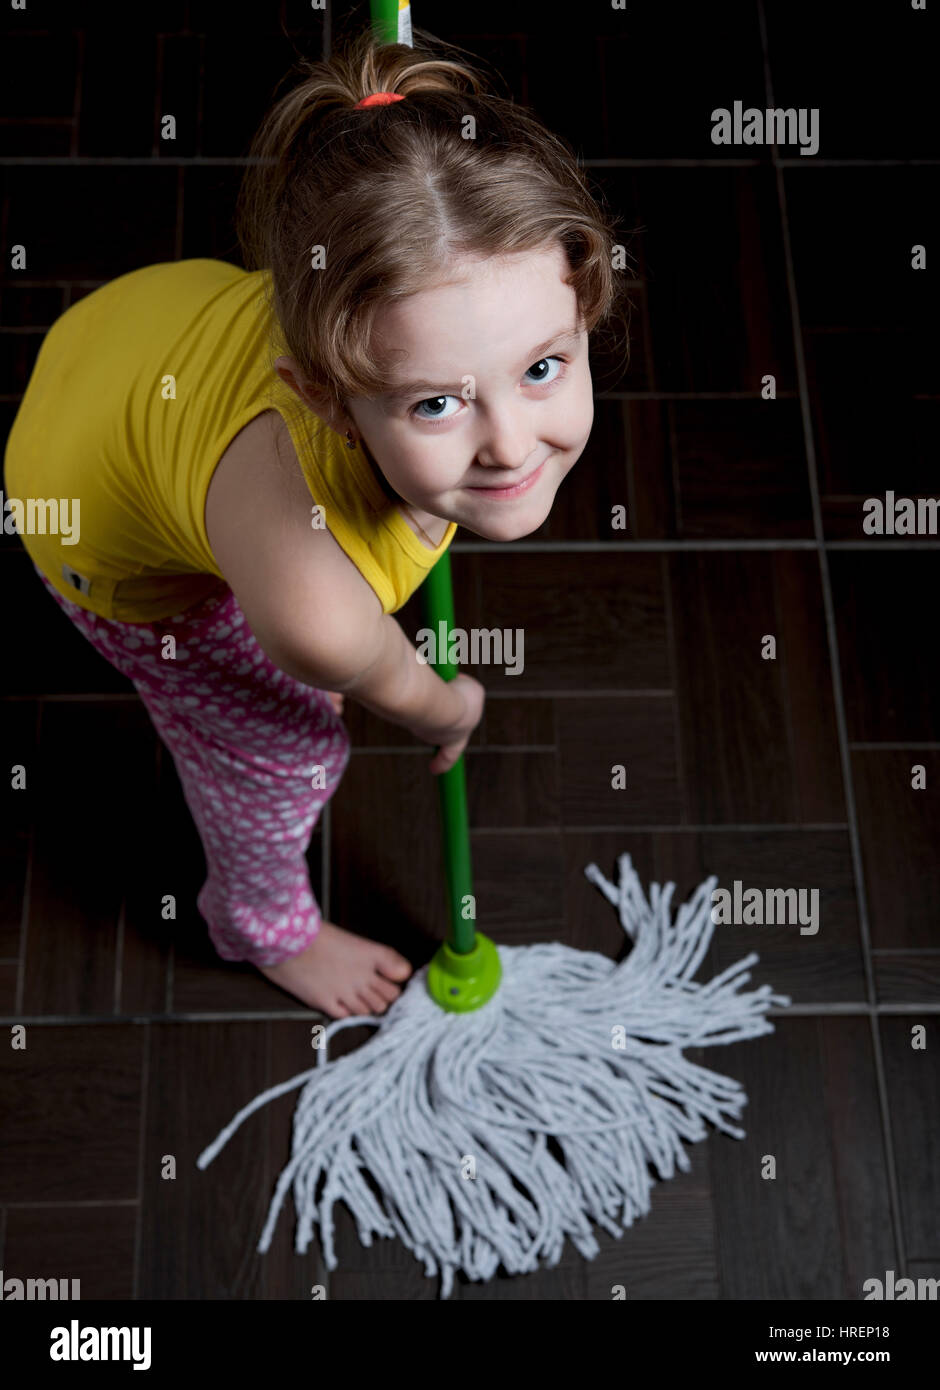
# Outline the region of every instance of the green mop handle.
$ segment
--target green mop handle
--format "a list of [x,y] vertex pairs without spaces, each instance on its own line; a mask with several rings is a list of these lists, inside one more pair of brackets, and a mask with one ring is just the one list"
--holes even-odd
[[[464,756],[462,753],[453,767],[438,776],[438,781],[450,929],[448,943],[454,951],[464,955],[475,948],[474,920],[463,917],[462,908],[467,896],[472,894],[472,878]],[[449,552],[445,551],[429,572],[421,587],[421,597],[425,625],[431,629],[434,639],[432,646],[436,659],[428,662],[444,681],[454,680],[459,670],[449,657],[449,636],[455,626],[453,595]],[[446,640],[440,641],[442,623]]]
[[370,0],[370,15],[372,27],[379,43],[403,43],[412,47],[410,5],[408,0]]

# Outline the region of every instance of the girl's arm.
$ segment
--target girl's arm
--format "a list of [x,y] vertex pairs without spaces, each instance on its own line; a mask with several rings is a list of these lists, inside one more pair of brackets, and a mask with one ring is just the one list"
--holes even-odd
[[210,547],[258,642],[274,662],[290,676],[316,688],[349,694],[373,713],[414,731],[448,730],[464,716],[464,698],[452,682],[446,682],[429,666],[418,661],[415,649],[395,619],[383,612],[379,599],[328,530],[310,527],[311,497],[286,431],[279,432],[280,458],[272,446],[279,423],[260,415],[235,437],[213,474],[206,499],[205,518]]

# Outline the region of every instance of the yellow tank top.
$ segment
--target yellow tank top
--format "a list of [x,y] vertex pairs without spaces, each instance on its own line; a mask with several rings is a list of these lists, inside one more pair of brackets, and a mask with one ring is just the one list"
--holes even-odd
[[12,517],[29,554],[51,583],[73,602],[101,616],[126,621],[150,621],[175,614],[205,598],[224,579],[209,546],[204,517],[205,498],[214,468],[236,434],[262,410],[277,409],[286,423],[311,495],[311,522],[321,519],[379,597],[386,614],[400,609],[448,547],[457,528],[451,522],[439,546],[432,550],[419,541],[377,479],[368,458],[320,421],[279,378],[272,365],[285,349],[265,296],[268,271],[247,272],[223,261],[202,258],[155,264],[118,277],[69,307],[46,334],[11,431],[5,453],[3,523]]

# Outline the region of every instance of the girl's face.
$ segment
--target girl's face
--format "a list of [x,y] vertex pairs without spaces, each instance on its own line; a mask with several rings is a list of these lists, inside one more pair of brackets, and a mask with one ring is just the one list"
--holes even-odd
[[464,260],[457,265],[453,279],[385,308],[376,319],[378,343],[405,351],[393,359],[393,385],[384,396],[352,398],[346,406],[358,433],[393,490],[414,507],[453,522],[486,539],[508,541],[533,533],[548,517],[559,485],[584,450],[593,422],[592,384],[588,363],[588,334],[579,326],[575,291],[562,280],[569,268],[562,248],[499,258]]

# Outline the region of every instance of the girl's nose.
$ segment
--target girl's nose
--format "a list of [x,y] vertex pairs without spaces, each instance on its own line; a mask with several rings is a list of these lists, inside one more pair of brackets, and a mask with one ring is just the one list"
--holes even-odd
[[477,451],[477,458],[481,465],[491,467],[517,468],[523,466],[537,448],[537,439],[529,412],[508,411],[490,419],[489,426],[484,428]]

